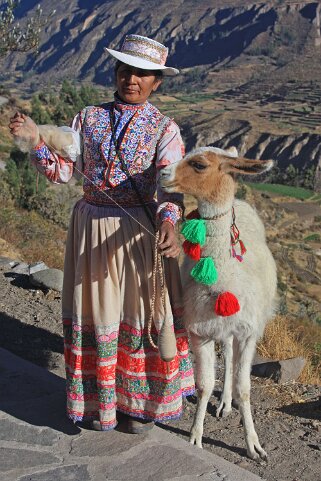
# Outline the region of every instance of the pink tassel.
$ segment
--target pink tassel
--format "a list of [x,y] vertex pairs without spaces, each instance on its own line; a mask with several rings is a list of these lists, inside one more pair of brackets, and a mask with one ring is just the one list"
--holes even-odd
[[241,262],[243,261],[243,257],[242,255],[238,255],[236,252],[236,251],[234,247],[232,247],[232,257],[237,259],[240,263]]

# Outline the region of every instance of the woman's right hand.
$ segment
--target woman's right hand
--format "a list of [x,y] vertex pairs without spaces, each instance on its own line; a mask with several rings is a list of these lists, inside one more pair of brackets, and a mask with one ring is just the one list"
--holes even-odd
[[37,126],[33,120],[29,117],[17,111],[14,116],[10,120],[9,128],[12,135],[18,140],[22,140],[28,142],[31,146],[35,146],[39,143],[40,139],[39,130]]

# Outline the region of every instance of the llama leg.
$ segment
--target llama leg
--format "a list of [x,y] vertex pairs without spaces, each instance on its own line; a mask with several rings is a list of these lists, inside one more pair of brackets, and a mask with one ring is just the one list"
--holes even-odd
[[236,391],[239,404],[240,413],[242,418],[247,448],[247,453],[249,457],[255,460],[263,459],[267,460],[267,454],[260,445],[258,437],[254,427],[250,404],[250,376],[252,360],[255,352],[256,342],[254,338],[248,338],[239,342],[239,347],[238,370],[236,382]]
[[225,366],[224,377],[224,384],[223,389],[220,400],[220,403],[216,411],[216,417],[219,417],[222,413],[222,417],[226,417],[230,413],[232,409],[232,392],[233,370],[233,336],[230,336],[224,344],[224,362]]
[[232,403],[233,407],[238,409],[239,408],[237,391],[236,390],[237,382],[238,370],[239,350],[239,343],[235,336],[233,339],[233,371],[232,392]]
[[191,337],[192,349],[195,356],[196,381],[196,385],[198,393],[198,398],[196,411],[190,435],[190,443],[192,444],[196,443],[198,447],[202,448],[203,425],[208,401],[213,391],[215,378],[214,373],[214,363],[215,357],[214,342],[211,340],[203,340],[198,336],[191,333]]

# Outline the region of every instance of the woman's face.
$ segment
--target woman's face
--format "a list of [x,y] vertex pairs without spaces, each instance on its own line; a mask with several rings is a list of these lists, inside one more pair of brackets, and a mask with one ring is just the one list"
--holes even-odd
[[161,80],[156,78],[155,74],[149,70],[144,70],[124,64],[121,64],[118,69],[116,75],[117,89],[120,99],[127,103],[133,104],[142,103],[147,100],[152,92],[156,91],[161,83]]

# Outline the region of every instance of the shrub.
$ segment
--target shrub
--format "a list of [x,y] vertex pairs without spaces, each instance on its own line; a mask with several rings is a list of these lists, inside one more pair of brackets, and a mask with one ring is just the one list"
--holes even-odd
[[65,80],[62,84],[58,93],[56,94],[52,92],[48,93],[41,92],[33,96],[31,106],[31,110],[30,115],[36,123],[43,124],[68,125],[76,113],[88,105],[93,105],[100,102],[100,95],[98,90],[91,86],[83,85],[79,88],[72,85],[69,81]]
[[42,192],[46,189],[47,183],[46,179],[42,176],[37,176],[34,167],[31,165],[27,154],[17,150],[12,150],[9,159],[6,164],[6,169],[4,178],[8,185],[11,195],[18,207],[30,208],[29,201],[35,195]]

